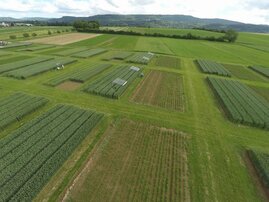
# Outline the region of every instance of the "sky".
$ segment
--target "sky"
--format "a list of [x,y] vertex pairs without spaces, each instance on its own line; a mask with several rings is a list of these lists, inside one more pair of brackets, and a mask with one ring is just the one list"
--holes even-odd
[[65,16],[90,16],[98,14],[179,14],[190,15],[202,18],[220,18],[248,23],[259,24],[269,24],[269,0],[188,0],[112,0],[0,0],[0,17],[13,17],[17,18],[26,17],[44,17],[55,18]]

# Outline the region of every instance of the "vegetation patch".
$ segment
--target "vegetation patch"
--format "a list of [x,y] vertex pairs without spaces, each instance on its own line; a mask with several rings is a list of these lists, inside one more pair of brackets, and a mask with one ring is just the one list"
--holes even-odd
[[110,72],[104,76],[98,79],[94,82],[88,86],[86,87],[84,91],[87,92],[107,97],[117,99],[121,96],[128,87],[139,75],[141,71],[141,69],[137,67],[127,65],[123,65],[118,67],[112,72]]
[[30,46],[26,48],[18,50],[21,51],[39,51],[40,50],[47,49],[55,47],[54,45],[37,45],[33,46]]
[[72,56],[80,58],[85,58],[90,57],[103,53],[107,51],[106,49],[98,48],[100,49],[95,49],[83,51],[78,53],[72,54]]
[[237,78],[245,80],[256,81],[266,81],[262,77],[252,72],[252,71],[245,67],[241,65],[229,64],[223,64],[223,65],[231,74]]
[[167,67],[171,68],[180,69],[181,67],[181,60],[179,58],[166,56],[161,55],[161,56],[156,57],[155,62],[154,60],[154,65],[156,65],[158,67]]
[[208,78],[210,85],[214,90],[216,94],[222,103],[231,120],[237,123],[241,123],[259,127],[269,129],[269,103],[264,98],[257,94],[250,88],[243,84],[237,81],[230,80],[224,79]]
[[47,85],[54,86],[58,85],[63,82],[68,80],[82,83],[93,77],[98,74],[106,70],[113,65],[109,64],[98,64],[89,67],[89,65],[86,65],[79,68],[74,71],[65,73],[66,74],[62,74],[54,78],[53,78],[47,82],[46,83]]
[[131,57],[127,59],[127,62],[133,63],[144,64],[146,65],[147,64],[153,59],[154,55],[155,54],[148,52],[150,53],[137,53],[135,54]]
[[78,47],[80,48],[76,48],[66,49],[62,51],[57,51],[59,52],[55,53],[55,55],[64,56],[66,56],[78,53],[84,51],[88,50],[87,49],[86,47]]
[[51,70],[59,68],[63,68],[64,65],[67,65],[72,63],[76,61],[77,60],[67,58],[64,58],[60,59],[55,59],[48,61],[42,62],[37,64],[29,65],[25,67],[11,71],[8,72],[4,74],[5,76],[12,77],[19,79],[25,79],[29,77],[43,73],[48,71]]
[[132,101],[139,103],[160,107],[172,110],[183,111],[184,109],[184,102],[183,83],[182,76],[178,74],[158,71],[151,71],[144,80],[139,86],[132,97]]
[[75,181],[69,193],[65,197],[65,201],[136,201],[190,201],[189,175],[188,166],[187,143],[188,135],[171,129],[161,128],[144,123],[140,123],[127,120],[122,120],[115,129],[108,130],[105,135],[108,139],[103,142],[90,160],[90,166],[85,169]]
[[25,94],[21,93],[17,93],[7,97],[6,97],[0,100],[0,129],[3,129],[9,125],[14,122],[19,121],[26,115],[31,113],[47,103],[49,101],[48,100],[42,97],[32,96]]
[[85,110],[70,106],[58,105],[46,113],[24,125],[8,136],[0,141],[0,171],[0,197],[1,201],[31,201],[42,188],[50,179],[72,153],[75,149],[91,131],[101,119],[103,115],[91,111]]
[[254,66],[250,66],[251,69],[255,71],[268,78],[269,78],[269,68],[263,67]]
[[200,68],[201,68],[202,72],[210,74],[215,74],[221,76],[231,77],[231,73],[222,65],[218,63],[206,60],[198,60],[196,61]]

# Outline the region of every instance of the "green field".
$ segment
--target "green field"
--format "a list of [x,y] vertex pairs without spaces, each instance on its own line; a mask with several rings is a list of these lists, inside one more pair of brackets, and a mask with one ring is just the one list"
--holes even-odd
[[[43,46],[39,44],[32,45],[23,50],[17,47],[0,51],[0,108],[5,110],[4,100],[12,99],[13,95],[23,95],[48,100],[46,104],[32,110],[5,126],[0,133],[0,201],[25,199],[27,201],[129,201],[234,201],[242,202],[263,201],[263,197],[246,163],[245,152],[251,150],[269,154],[269,147],[267,123],[269,117],[267,112],[269,101],[269,83],[267,78],[247,67],[256,66],[269,67],[269,52],[262,50],[261,46],[269,46],[269,35],[239,33],[239,40],[232,44],[227,43],[134,36],[110,35],[104,34],[93,38],[62,46]],[[221,65],[231,73],[231,77],[222,77],[217,75],[205,74],[197,67],[196,60],[212,61]],[[70,80],[80,81],[79,88],[68,92],[56,86]],[[74,54],[97,49],[107,50],[101,54],[83,58],[70,57]],[[185,33],[189,30],[134,28],[144,32],[155,30],[165,33]],[[7,39],[11,33],[23,33],[24,29],[0,29],[0,36]],[[231,109],[238,110],[244,114],[247,119],[235,121],[231,120]],[[15,117],[16,104],[20,99],[15,98],[8,106],[10,110],[2,111]],[[134,62],[138,62],[149,53],[153,53],[154,57],[147,64],[129,63],[130,59]],[[214,90],[207,80],[207,76],[215,81],[224,81],[219,88]],[[47,36],[48,27],[32,27],[27,32],[41,32]],[[59,58],[63,62],[77,60],[63,68],[56,69]],[[120,87],[111,83],[119,78],[129,82],[125,85]],[[229,93],[230,100],[225,108],[224,102],[227,96],[218,97],[216,91],[222,94]],[[211,32],[191,30],[195,34],[219,34]],[[141,70],[135,74],[129,68],[138,66]],[[27,78],[15,79],[6,75]],[[255,111],[255,107],[259,108],[260,117]],[[23,106],[30,106],[27,100]],[[248,122],[255,120],[254,124]],[[23,168],[22,172],[17,171]]]

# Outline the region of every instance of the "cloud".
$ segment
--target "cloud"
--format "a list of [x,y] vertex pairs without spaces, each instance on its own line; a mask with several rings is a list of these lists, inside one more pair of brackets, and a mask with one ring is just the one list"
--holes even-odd
[[269,24],[269,0],[227,0],[223,1],[209,0],[171,0],[167,1],[159,0],[97,0],[37,0],[1,0],[0,14],[1,16],[22,17],[31,17],[35,16],[46,17],[60,17],[64,15],[83,16],[89,16],[99,14],[109,14],[113,13],[128,14],[178,14],[191,15],[203,18],[221,18],[248,23],[265,24]]

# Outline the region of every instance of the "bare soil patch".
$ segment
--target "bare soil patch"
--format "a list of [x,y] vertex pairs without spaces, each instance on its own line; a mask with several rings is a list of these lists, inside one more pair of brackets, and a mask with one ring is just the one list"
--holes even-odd
[[57,86],[57,88],[62,90],[71,91],[78,89],[80,87],[81,83],[76,82],[72,81],[67,81],[65,82],[64,82]]
[[60,35],[48,37],[37,39],[31,40],[28,42],[36,43],[47,44],[64,45],[76,42],[83,40],[94,38],[100,35],[101,34],[94,34],[76,33],[72,33],[68,34]]

